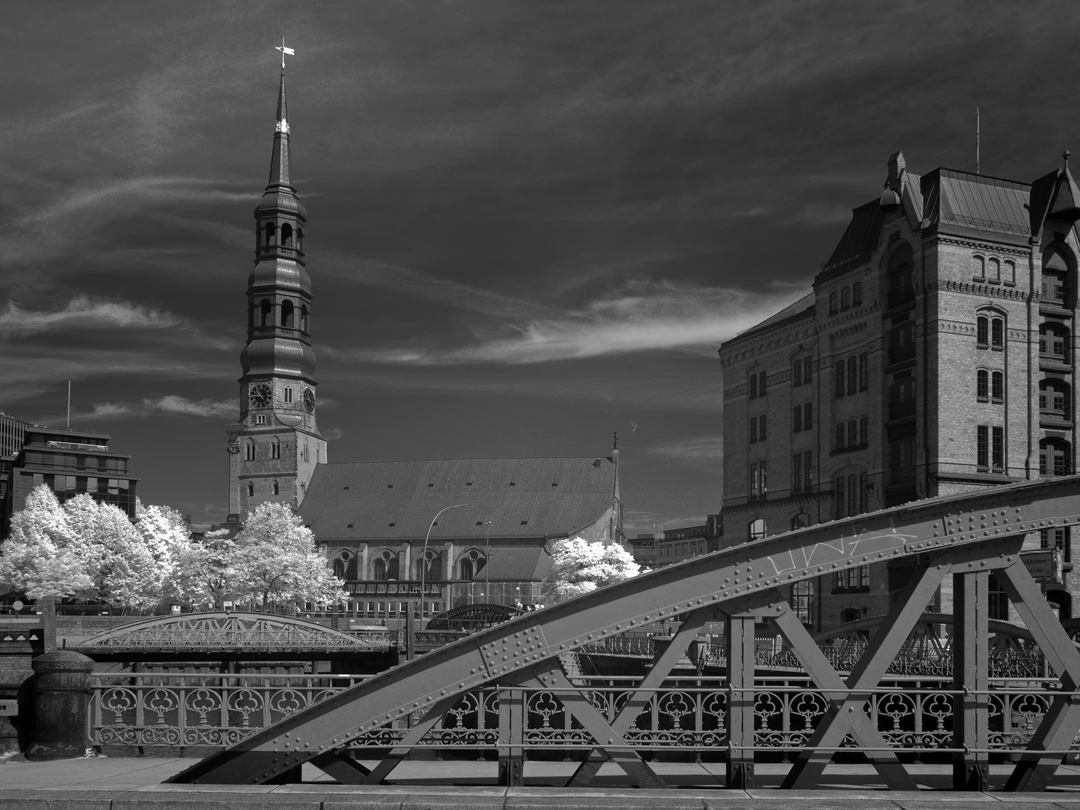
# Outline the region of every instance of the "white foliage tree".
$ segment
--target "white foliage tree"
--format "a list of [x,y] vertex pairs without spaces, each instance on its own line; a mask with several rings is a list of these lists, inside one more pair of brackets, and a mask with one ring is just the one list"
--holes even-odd
[[571,598],[637,575],[640,570],[630,553],[617,543],[605,544],[598,542],[590,542],[580,537],[554,541],[550,548],[553,564],[542,584],[542,592],[545,602],[552,603]]
[[238,600],[258,602],[265,607],[270,601],[301,606],[305,602],[331,604],[344,601],[343,582],[331,572],[323,555],[317,550],[313,535],[289,505],[268,502],[259,505],[247,516],[244,526],[237,536],[230,561],[233,579],[231,587]]
[[180,513],[167,506],[152,505],[144,507],[138,500],[136,510],[137,520],[135,527],[143,544],[153,559],[153,589],[158,593],[161,600],[191,602],[189,579],[184,574],[181,562],[187,555],[191,544],[191,535],[187,525]]
[[72,529],[71,546],[84,560],[87,572],[93,580],[94,598],[125,607],[141,609],[151,607],[161,601],[160,585],[168,568],[167,561],[158,560],[144,542],[139,532],[124,512],[114,505],[96,502],[90,495],[83,493],[65,503],[63,508]]
[[13,514],[9,536],[0,549],[0,581],[34,600],[69,598],[90,592],[94,582],[86,570],[85,559],[72,548],[72,528],[64,511],[51,489],[43,485],[36,488],[28,495],[25,508]]
[[205,533],[201,539],[193,540],[182,549],[177,559],[177,574],[175,582],[177,597],[182,601],[201,607],[207,606],[220,611],[224,608],[224,602],[231,590],[231,584],[234,578],[233,559],[236,545],[228,529],[217,529]]

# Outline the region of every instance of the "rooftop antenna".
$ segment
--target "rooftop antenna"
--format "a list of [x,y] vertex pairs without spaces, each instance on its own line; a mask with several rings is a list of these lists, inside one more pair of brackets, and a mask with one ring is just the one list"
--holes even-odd
[[68,384],[67,407],[67,429],[71,430],[70,429],[71,398],[71,382],[69,379]]
[[975,114],[976,120],[976,164],[975,173],[980,174],[980,111],[977,106]]

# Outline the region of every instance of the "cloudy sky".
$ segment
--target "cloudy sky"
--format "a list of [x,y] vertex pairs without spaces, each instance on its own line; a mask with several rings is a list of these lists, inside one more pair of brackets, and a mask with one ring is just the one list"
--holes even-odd
[[803,294],[844,229],[851,209],[879,195],[889,154],[902,148],[910,170],[975,169],[975,107],[982,108],[982,172],[1027,182],[1058,166],[1063,148],[1080,151],[1080,3],[599,1],[547,2],[51,2],[7,3],[0,33],[0,410],[43,424],[64,425],[68,380],[73,386],[71,426],[110,433],[115,449],[131,454],[143,501],[173,505],[196,519],[222,519],[228,507],[227,457],[221,425],[235,420],[256,204],[269,170],[282,32],[297,53],[288,74],[294,181],[310,215],[306,244],[315,297],[312,326],[319,362],[320,426],[330,438],[330,461],[473,457],[606,455],[619,432],[628,533],[699,522],[721,505],[722,372],[715,351],[720,343]]

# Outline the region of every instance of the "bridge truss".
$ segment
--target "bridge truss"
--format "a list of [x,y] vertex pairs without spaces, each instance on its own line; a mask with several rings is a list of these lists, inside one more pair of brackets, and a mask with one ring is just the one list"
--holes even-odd
[[[953,577],[955,611],[952,642],[951,744],[942,750],[953,757],[955,787],[971,790],[988,789],[991,702],[988,618],[989,573],[993,570],[1053,671],[1052,689],[1043,695],[1040,719],[1016,757],[1006,790],[1042,790],[1049,784],[1080,730],[1080,654],[1018,556],[1026,534],[1080,522],[1080,477],[997,487],[983,493],[924,501],[755,541],[666,567],[496,626],[371,678],[252,735],[231,748],[206,758],[172,779],[177,782],[249,784],[297,780],[300,764],[311,763],[345,784],[380,784],[412,748],[443,745],[463,702],[488,692],[498,695],[494,727],[467,740],[474,747],[490,745],[498,751],[501,784],[521,785],[529,739],[527,703],[538,694],[557,703],[573,720],[575,745],[589,752],[568,784],[586,786],[607,759],[619,764],[636,787],[663,787],[664,783],[641,754],[649,747],[636,744],[635,724],[706,621],[725,621],[727,676],[723,733],[691,736],[691,747],[725,754],[729,787],[751,787],[754,779],[755,709],[762,688],[756,683],[754,625],[761,616],[773,618],[826,707],[797,745],[784,788],[813,788],[836,752],[854,743],[892,790],[917,788],[900,757],[918,749],[892,746],[870,708],[893,661],[945,577]],[[781,590],[796,582],[863,565],[905,558],[914,562],[914,574],[892,610],[875,628],[862,654],[846,676],[837,671],[795,615]],[[683,619],[675,637],[638,684],[606,704],[590,687],[567,677],[561,659],[588,643],[676,617]],[[367,769],[352,756],[361,751],[381,753],[377,766]]]

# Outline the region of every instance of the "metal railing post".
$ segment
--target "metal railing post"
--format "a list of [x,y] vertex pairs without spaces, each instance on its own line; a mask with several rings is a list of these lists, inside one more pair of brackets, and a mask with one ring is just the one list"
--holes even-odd
[[755,682],[755,619],[753,615],[743,614],[728,617],[725,622],[728,683],[727,724],[729,747],[726,778],[727,788],[749,789],[754,787],[754,717],[755,695],[753,689]]

